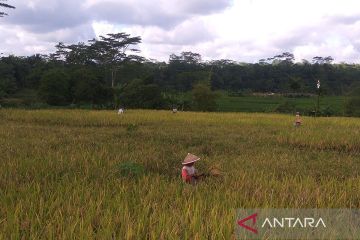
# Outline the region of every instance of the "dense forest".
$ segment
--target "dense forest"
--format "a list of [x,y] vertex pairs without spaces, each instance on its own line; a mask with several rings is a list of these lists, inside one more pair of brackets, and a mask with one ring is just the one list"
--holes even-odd
[[26,105],[43,103],[49,105],[64,106],[82,104],[90,104],[97,107],[108,108],[113,108],[121,106],[128,108],[168,108],[175,105],[195,109],[188,97],[187,93],[192,92],[198,100],[198,109],[213,110],[211,106],[206,108],[206,101],[211,102],[214,96],[213,91],[220,90],[229,94],[258,93],[272,93],[291,94],[298,96],[317,94],[316,84],[317,80],[321,80],[321,94],[328,95],[341,95],[352,94],[359,84],[360,80],[360,65],[343,63],[335,64],[330,56],[325,57],[315,56],[311,61],[305,60],[296,63],[292,53],[286,52],[276,56],[261,60],[257,63],[243,63],[225,59],[221,60],[203,61],[201,55],[193,52],[184,52],[170,55],[167,63],[141,57],[137,46],[141,43],[141,37],[133,37],[125,33],[117,33],[104,36],[84,42],[68,45],[61,43],[57,44],[55,52],[47,55],[19,56],[4,56],[0,58],[0,101],[3,106],[12,106],[20,102]]

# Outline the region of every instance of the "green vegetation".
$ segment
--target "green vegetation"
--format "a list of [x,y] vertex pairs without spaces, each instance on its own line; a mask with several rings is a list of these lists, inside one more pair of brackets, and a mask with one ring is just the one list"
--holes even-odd
[[70,103],[70,80],[68,75],[64,71],[55,69],[44,74],[40,82],[39,90],[39,94],[42,99],[47,103],[51,105],[59,106],[65,105]]
[[[185,112],[173,114],[168,111],[128,111],[120,116],[110,111],[63,110],[38,110],[34,111],[2,109],[0,113],[0,239],[141,239],[234,239],[235,208],[360,208],[360,194],[358,190],[360,183],[360,120],[353,118],[303,118],[303,127],[293,128],[293,116],[276,114],[242,113],[207,113]],[[187,152],[198,154],[202,159],[196,166],[201,172],[215,166],[223,172],[223,177],[210,178],[196,186],[183,185],[180,176],[181,163]],[[126,177],[134,173],[136,178]]]
[[217,108],[216,98],[218,97],[217,94],[211,91],[210,87],[205,84],[196,84],[193,89],[192,92],[192,98],[194,105],[194,109],[200,111],[215,111]]
[[350,95],[347,100],[345,104],[345,111],[346,115],[351,116],[355,116],[360,117],[360,87],[358,86],[357,86],[351,91]]
[[360,117],[360,97],[351,97],[346,103],[345,109],[347,115],[349,116],[353,116]]
[[[114,109],[120,107],[128,109],[169,109],[175,107],[186,110],[209,111],[282,112],[290,113],[300,111],[309,115],[315,109],[312,96],[317,94],[316,82],[321,80],[321,85],[322,107],[320,115],[325,116],[337,115],[358,116],[360,107],[356,99],[349,99],[346,111],[342,97],[348,95],[359,82],[360,76],[360,64],[334,64],[331,56],[326,57],[316,56],[310,61],[295,62],[294,54],[286,52],[267,59],[262,59],[257,63],[242,63],[229,60],[221,60],[203,61],[199,53],[185,52],[169,55],[169,62],[160,62],[143,58],[139,55],[138,46],[141,42],[141,36],[133,37],[125,33],[115,33],[75,44],[57,43],[56,52],[46,55],[36,55],[24,57],[6,56],[0,58],[0,104],[4,107],[42,108],[45,104],[49,105],[75,108],[90,107],[94,109]],[[290,96],[291,98],[276,97],[266,98],[254,98],[250,93],[272,93],[276,96]],[[21,93],[27,91],[34,93],[31,98],[24,98]],[[214,92],[225,92],[230,95],[218,98]],[[206,88],[199,88],[204,83]],[[241,95],[240,98],[231,97]]]
[[151,80],[148,82],[137,79],[131,82],[127,85],[122,88],[118,89],[118,106],[125,106],[129,108],[139,108],[154,109],[163,107],[163,100],[161,95],[161,91],[158,85],[152,83]]
[[[218,110],[225,112],[273,112],[282,104],[286,102],[290,103],[295,108],[291,112],[299,111],[305,114],[307,114],[316,109],[316,97],[298,98],[292,98],[280,96],[242,96],[234,97],[223,95],[217,100],[218,106]],[[320,105],[322,110],[330,109],[334,115],[342,115],[344,111],[344,106],[346,97],[338,96],[324,96],[320,98]]]

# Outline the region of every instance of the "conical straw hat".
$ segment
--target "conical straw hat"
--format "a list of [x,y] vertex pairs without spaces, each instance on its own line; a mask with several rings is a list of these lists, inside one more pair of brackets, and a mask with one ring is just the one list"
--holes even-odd
[[200,160],[200,158],[192,154],[188,153],[184,160],[182,164],[184,165],[195,162],[199,160]]

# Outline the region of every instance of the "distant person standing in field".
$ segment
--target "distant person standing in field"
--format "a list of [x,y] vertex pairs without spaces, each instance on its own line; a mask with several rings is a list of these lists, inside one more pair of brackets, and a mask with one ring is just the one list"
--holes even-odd
[[302,122],[300,115],[299,111],[298,113],[297,111],[294,125],[297,127],[301,126]]
[[199,176],[197,175],[197,171],[194,166],[194,163],[199,160],[200,160],[200,158],[192,154],[188,153],[184,160],[182,164],[183,165],[182,172],[182,178],[185,183],[195,184]]

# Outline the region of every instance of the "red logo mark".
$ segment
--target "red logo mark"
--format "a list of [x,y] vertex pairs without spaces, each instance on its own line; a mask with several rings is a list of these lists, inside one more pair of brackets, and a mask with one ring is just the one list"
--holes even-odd
[[[258,233],[257,229],[253,228],[253,227],[256,223],[257,219],[257,213],[256,213],[254,214],[253,214],[243,219],[238,221],[238,225],[256,234]],[[247,225],[245,223],[246,221],[251,220],[252,218],[252,227]]]

